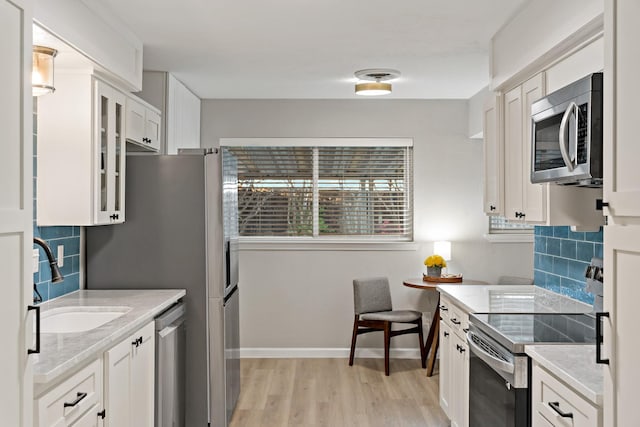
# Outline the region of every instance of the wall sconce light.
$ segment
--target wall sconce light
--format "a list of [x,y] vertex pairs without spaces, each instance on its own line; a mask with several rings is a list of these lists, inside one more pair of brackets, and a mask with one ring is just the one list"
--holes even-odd
[[370,96],[376,96],[388,94],[392,92],[392,87],[391,83],[385,83],[385,82],[399,77],[401,73],[399,71],[390,69],[365,69],[354,72],[354,76],[360,80],[355,86],[355,92],[357,95]]
[[32,58],[33,56],[32,81],[32,96],[39,96],[51,93],[55,90],[54,83],[54,59],[57,53],[57,50],[47,47],[35,45],[33,48]]

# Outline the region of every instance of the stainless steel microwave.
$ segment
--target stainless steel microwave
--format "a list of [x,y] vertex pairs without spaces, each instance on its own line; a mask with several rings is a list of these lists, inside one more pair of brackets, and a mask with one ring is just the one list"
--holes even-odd
[[603,135],[603,73],[594,73],[548,95],[533,103],[531,109],[532,130],[531,139],[531,183],[553,182],[558,184],[595,187],[602,187],[603,167],[602,145]]

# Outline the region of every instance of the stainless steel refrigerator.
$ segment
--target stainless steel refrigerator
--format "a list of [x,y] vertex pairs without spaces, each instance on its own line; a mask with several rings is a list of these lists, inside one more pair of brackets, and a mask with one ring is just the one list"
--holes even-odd
[[185,427],[225,427],[235,408],[240,389],[238,263],[237,240],[238,233],[237,212],[237,168],[233,155],[213,149],[205,150],[184,150],[177,156],[128,156],[126,168],[126,222],[118,225],[86,228],[86,276],[88,289],[143,289],[186,288],[186,322]]

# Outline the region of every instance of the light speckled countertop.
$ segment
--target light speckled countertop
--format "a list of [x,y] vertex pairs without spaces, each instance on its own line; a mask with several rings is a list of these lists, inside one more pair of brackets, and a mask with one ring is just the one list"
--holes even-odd
[[184,289],[173,289],[171,290],[80,290],[40,304],[44,324],[48,310],[72,307],[102,306],[107,307],[131,307],[125,314],[99,327],[84,332],[72,333],[41,333],[41,350],[39,354],[34,355],[33,373],[35,384],[48,383],[99,356],[106,350],[147,323],[186,294]]
[[462,308],[471,313],[528,312],[553,312],[576,313],[586,313],[594,311],[592,306],[534,285],[438,285],[436,289],[451,299]]
[[603,394],[603,373],[601,365],[596,364],[596,352],[595,345],[529,345],[525,347],[525,353],[562,381],[577,391],[596,405],[602,406]]

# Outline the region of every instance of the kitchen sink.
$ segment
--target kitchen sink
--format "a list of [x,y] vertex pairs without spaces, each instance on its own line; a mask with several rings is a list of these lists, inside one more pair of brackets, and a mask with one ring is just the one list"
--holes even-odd
[[85,332],[99,327],[127,313],[132,308],[123,306],[110,307],[98,306],[85,306],[83,307],[62,307],[44,311],[41,316],[41,333],[72,333]]

